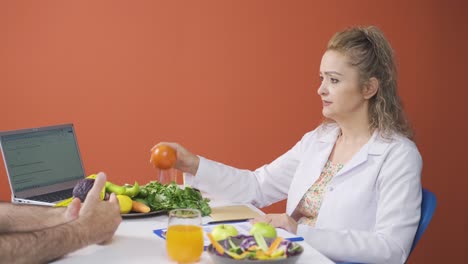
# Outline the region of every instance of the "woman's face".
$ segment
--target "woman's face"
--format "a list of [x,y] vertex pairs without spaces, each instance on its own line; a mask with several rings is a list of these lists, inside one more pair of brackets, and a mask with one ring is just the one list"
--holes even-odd
[[358,69],[350,64],[348,57],[337,51],[329,50],[324,53],[320,67],[320,74],[321,84],[317,91],[322,100],[323,106],[322,114],[326,117],[338,121],[349,119],[357,114],[367,110],[367,101],[362,94],[359,79],[359,74]]

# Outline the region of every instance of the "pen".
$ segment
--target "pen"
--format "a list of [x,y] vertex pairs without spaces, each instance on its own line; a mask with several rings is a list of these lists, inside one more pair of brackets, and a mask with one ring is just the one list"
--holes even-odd
[[253,218],[245,218],[243,219],[237,219],[227,220],[213,221],[206,223],[209,224],[224,224],[229,223],[244,222],[249,220]]

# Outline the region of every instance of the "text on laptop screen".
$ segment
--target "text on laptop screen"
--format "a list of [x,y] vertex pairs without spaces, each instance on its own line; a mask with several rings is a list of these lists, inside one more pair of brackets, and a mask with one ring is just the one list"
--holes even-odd
[[79,155],[77,144],[72,127],[42,131],[30,132],[22,134],[8,135],[3,136],[3,149],[5,162],[10,175],[12,187],[17,192],[23,191],[77,179],[82,179],[84,176],[84,172]]

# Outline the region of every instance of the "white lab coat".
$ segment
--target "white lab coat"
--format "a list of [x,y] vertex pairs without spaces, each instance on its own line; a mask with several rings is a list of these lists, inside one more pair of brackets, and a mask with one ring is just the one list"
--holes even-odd
[[[415,144],[407,138],[395,135],[391,140],[383,139],[376,131],[371,138],[333,178],[327,186],[315,227],[299,224],[297,234],[303,236],[308,243],[323,254],[336,261],[347,261],[365,263],[404,263],[408,255],[419,223],[422,192],[420,178],[422,167],[422,160]],[[185,177],[186,183],[198,188],[203,191],[236,202],[251,203],[259,208],[287,198],[287,214],[292,215],[303,195],[317,179],[329,157],[340,131],[336,125],[326,128],[322,126],[306,134],[294,147],[271,163],[252,171],[238,169],[200,157],[199,168],[195,176],[189,175]]]

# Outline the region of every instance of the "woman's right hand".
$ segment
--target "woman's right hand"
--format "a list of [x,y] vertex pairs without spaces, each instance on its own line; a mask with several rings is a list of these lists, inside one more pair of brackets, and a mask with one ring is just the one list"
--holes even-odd
[[160,142],[151,148],[151,152],[153,152],[155,148],[161,145],[165,145],[170,147],[174,149],[176,151],[177,157],[176,164],[175,162],[174,168],[180,170],[180,171],[189,173],[193,175],[195,175],[198,169],[199,163],[199,158],[198,156],[193,154],[186,149],[184,147],[177,143],[171,142]]

